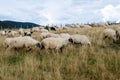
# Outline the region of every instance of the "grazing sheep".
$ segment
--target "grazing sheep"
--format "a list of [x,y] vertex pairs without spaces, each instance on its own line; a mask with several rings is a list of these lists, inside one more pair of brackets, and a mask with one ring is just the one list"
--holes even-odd
[[50,37],[60,37],[59,34],[56,34],[48,32],[46,32],[48,33],[44,32],[40,34],[40,38],[42,39]]
[[6,31],[0,31],[0,35],[2,36],[6,35]]
[[39,32],[40,31],[39,27],[33,27],[32,30],[34,32]]
[[117,40],[119,40],[120,42],[120,28],[119,26],[116,30],[116,36]]
[[43,32],[47,33],[48,31],[49,30],[42,28],[44,29],[40,29],[40,33],[44,33]]
[[28,50],[29,48],[29,50],[34,46],[40,47],[40,42],[28,36],[24,36],[26,37],[20,37],[10,38],[6,38],[4,42],[5,46],[7,49],[7,50],[11,49],[15,48],[13,49],[24,48],[24,47]]
[[50,30],[56,31],[56,28],[54,27],[50,27]]
[[69,43],[69,40],[64,38],[59,38],[61,37],[57,38],[51,37],[50,38],[46,38],[41,41],[41,49],[54,49],[59,50],[59,48],[62,53],[64,47]]
[[26,31],[24,32],[24,36],[31,36],[33,32],[31,31],[32,32]]
[[21,27],[18,31],[20,35],[23,35],[24,33],[24,29],[22,28]]
[[62,30],[68,30],[70,28],[66,26],[62,28],[64,29]]
[[103,39],[107,39],[111,40],[116,41],[116,34],[115,30],[109,28],[108,30],[108,28],[104,30],[103,33]]
[[9,36],[7,37],[13,37],[19,32],[15,31],[11,31],[13,30],[9,31],[8,31],[7,35]]
[[70,35],[67,33],[62,33],[61,32],[60,37],[68,39],[70,38]]
[[5,48],[7,48],[11,46],[13,42],[15,42],[16,39],[20,39],[22,37],[15,37],[13,38],[6,38],[4,42]]
[[49,33],[44,32],[40,34],[40,39],[48,38],[47,37],[47,36]]
[[40,30],[45,28],[43,27],[45,26],[40,26],[39,28]]
[[84,25],[82,24],[81,23],[80,28],[92,28],[92,27],[88,25]]
[[94,24],[89,24],[93,27],[105,27],[110,26],[106,23],[102,23],[96,24],[98,23],[92,23]]
[[91,43],[87,36],[85,35],[74,34],[73,36],[72,34],[69,40],[71,42],[75,44],[88,45],[89,45],[90,47]]
[[47,36],[47,38],[50,37],[55,37],[56,38],[61,36],[58,34],[53,33],[49,33]]

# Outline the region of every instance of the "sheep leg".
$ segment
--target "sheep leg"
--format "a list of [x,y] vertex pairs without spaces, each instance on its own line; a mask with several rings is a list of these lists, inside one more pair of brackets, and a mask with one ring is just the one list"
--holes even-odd
[[63,51],[64,46],[63,45],[60,49],[61,54]]
[[27,51],[29,52],[33,49],[31,47],[27,47]]
[[18,49],[15,47],[14,49],[16,54],[18,54]]
[[10,46],[6,45],[5,48],[6,49]]

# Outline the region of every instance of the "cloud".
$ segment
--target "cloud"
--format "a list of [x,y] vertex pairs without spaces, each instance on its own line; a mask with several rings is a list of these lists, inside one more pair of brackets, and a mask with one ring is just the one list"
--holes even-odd
[[103,21],[115,21],[120,20],[120,5],[115,6],[111,5],[109,5],[105,6],[102,10],[101,8],[101,12],[103,16]]
[[[13,20],[18,21],[33,22],[46,25],[47,24],[55,24],[76,23],[80,23],[95,22],[99,22],[103,20],[106,21],[107,19],[111,19],[111,15],[107,12],[111,12],[111,9],[109,8],[113,8],[112,10],[112,14],[114,11],[114,15],[118,15],[119,17],[119,14],[115,14],[119,12],[120,11],[116,8],[119,7],[114,5],[118,5],[120,2],[119,0],[113,0],[115,1],[109,0],[90,0],[0,0],[0,19],[3,20]],[[113,4],[109,6],[108,4]],[[114,18],[115,19],[118,17]],[[113,7],[110,7],[111,6]]]

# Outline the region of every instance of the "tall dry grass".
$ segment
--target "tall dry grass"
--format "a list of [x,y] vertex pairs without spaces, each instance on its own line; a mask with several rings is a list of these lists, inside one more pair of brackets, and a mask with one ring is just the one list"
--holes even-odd
[[[33,50],[29,52],[25,52],[27,51],[21,49],[17,52],[16,52],[13,50],[10,51],[5,54],[5,50],[3,46],[3,42],[6,37],[0,36],[0,80],[120,80],[120,44],[109,42],[111,41],[102,41],[102,30],[103,32],[104,28],[102,28],[82,29],[74,28],[72,28],[68,30],[64,30],[55,32],[56,33],[67,32],[71,34],[83,34],[87,35],[90,39],[92,43],[92,46],[90,47],[85,47],[87,46],[81,47],[78,45],[69,45],[65,48],[63,53],[52,50],[44,51],[40,51],[37,49],[33,49]],[[35,33],[34,36],[35,39],[39,40],[39,38],[38,33]],[[114,28],[118,26],[116,26],[111,26],[111,28]]]

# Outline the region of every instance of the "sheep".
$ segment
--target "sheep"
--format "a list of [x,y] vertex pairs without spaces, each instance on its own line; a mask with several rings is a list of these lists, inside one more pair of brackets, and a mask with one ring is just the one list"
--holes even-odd
[[102,23],[96,24],[98,23],[92,23],[94,24],[90,24],[90,26],[95,27],[107,27],[110,26],[106,23]]
[[50,27],[50,30],[56,31],[56,28],[54,27]]
[[26,37],[21,37],[7,38],[5,39],[4,44],[7,49],[7,50],[11,49],[15,48],[13,49],[24,48],[24,47],[28,50],[29,48],[29,50],[34,46],[36,46],[40,48],[40,42],[28,36],[24,36]]
[[70,28],[66,26],[62,28],[64,29],[62,30],[68,30]]
[[115,30],[108,28],[104,30],[103,33],[103,40],[107,39],[112,40],[113,40],[114,43],[116,40],[116,34]]
[[53,33],[49,33],[48,35],[47,33],[47,38],[50,37],[55,37],[56,38],[61,36],[58,34]]
[[91,26],[82,24],[81,23],[80,28],[93,28]]
[[40,30],[45,28],[43,27],[45,26],[40,26],[39,28]]
[[13,37],[19,32],[15,31],[11,31],[13,30],[9,31],[8,31],[7,35],[9,36],[7,37]]
[[120,28],[119,26],[116,30],[116,36],[117,40],[120,40]]
[[32,32],[26,31],[24,32],[24,36],[31,36],[33,32],[31,31]]
[[48,32],[46,32],[48,33],[44,32],[40,34],[40,38],[43,39],[50,37],[60,37],[59,34],[56,34]]
[[11,46],[13,42],[15,42],[16,39],[20,39],[22,37],[16,37],[12,38],[6,38],[4,42],[5,49],[6,48],[7,48]]
[[21,27],[18,31],[20,35],[23,35],[24,33],[24,29],[22,28]]
[[32,30],[34,32],[39,32],[40,31],[39,27],[33,27]]
[[85,35],[74,34],[73,36],[72,34],[69,40],[71,43],[76,44],[86,45],[91,46],[91,43],[87,36]]
[[60,37],[68,39],[70,38],[70,35],[67,33],[62,33],[61,32]]
[[2,36],[6,35],[6,31],[0,31],[0,35]]
[[53,49],[60,50],[62,52],[64,47],[68,45],[69,44],[69,40],[64,38],[59,38],[61,37],[57,38],[51,37],[50,38],[46,38],[41,41],[41,49]]
[[40,29],[40,33],[44,33],[43,32],[47,33],[48,31],[49,30],[42,28],[44,29]]
[[44,32],[40,34],[40,39],[48,38],[47,37],[47,36],[49,33]]

